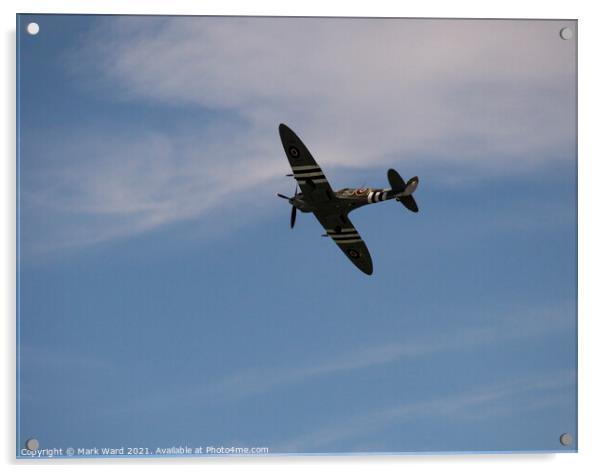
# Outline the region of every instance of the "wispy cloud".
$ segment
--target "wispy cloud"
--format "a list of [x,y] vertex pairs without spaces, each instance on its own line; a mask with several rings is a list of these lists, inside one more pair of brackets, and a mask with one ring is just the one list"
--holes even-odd
[[557,38],[562,22],[534,22],[445,20],[279,19],[265,18],[119,18],[102,23],[83,50],[88,58],[93,58],[101,77],[118,87],[122,95],[132,100],[148,100],[172,105],[193,104],[211,109],[228,110],[243,118],[257,138],[284,120],[312,136],[312,142],[332,164],[365,166],[398,152],[400,156],[424,155],[445,160],[495,161],[506,167],[510,158],[514,163],[545,159],[540,153],[574,143],[574,46]]
[[[572,156],[574,140],[574,52],[572,43],[558,39],[559,22],[544,21],[391,20],[327,19],[111,17],[99,20],[98,26],[73,50],[69,65],[82,84],[111,103],[211,111],[210,117],[192,125],[186,116],[169,130],[130,125],[119,131],[102,121],[90,129],[52,130],[57,139],[44,139],[44,150],[35,151],[48,156],[46,163],[21,190],[25,202],[44,226],[43,249],[87,245],[132,235],[227,208],[234,209],[243,201],[245,189],[256,192],[261,206],[275,205],[271,200],[277,178],[288,172],[275,127],[284,120],[302,135],[328,174],[338,167],[360,168],[407,164],[414,160],[476,167],[496,174],[523,172],[549,160]],[[269,183],[271,192],[261,193]]]
[[509,159],[530,162],[548,159],[542,154],[574,143],[574,47],[557,36],[562,22],[515,22],[509,21],[226,18],[119,18],[104,22],[91,37],[83,51],[87,58],[94,58],[95,71],[118,88],[122,96],[134,100],[148,100],[172,105],[192,104],[211,109],[233,111],[259,138],[281,121],[287,121],[312,137],[312,143],[331,164],[359,166],[391,159],[392,154],[411,157],[417,154],[435,159],[483,162],[494,161],[507,167]]
[[[150,393],[144,398],[139,399],[134,407],[127,407],[142,411],[154,411],[165,405],[168,399],[170,403],[177,402],[186,405],[191,402],[197,403],[201,401],[212,404],[227,403],[330,375],[342,375],[346,373],[402,361],[410,362],[434,355],[476,349],[485,346],[494,346],[512,341],[529,340],[541,338],[567,328],[572,321],[566,316],[572,312],[563,305],[558,307],[529,310],[523,310],[501,316],[489,325],[483,326],[474,326],[461,330],[452,331],[441,329],[421,338],[414,337],[393,342],[382,341],[377,344],[361,347],[335,355],[310,357],[302,365],[268,366],[250,368],[229,374],[221,378],[210,380],[199,374],[203,380],[203,384],[180,385]],[[191,372],[191,378],[196,377]]]
[[[544,408],[566,402],[566,395],[558,395],[558,391],[575,386],[576,378],[574,371],[562,371],[555,373],[512,380],[479,387],[469,387],[466,391],[424,401],[408,402],[361,413],[351,418],[342,419],[338,422],[284,441],[272,449],[281,452],[305,452],[328,448],[335,442],[352,439],[379,431],[389,425],[425,417],[443,417],[476,420],[482,420],[506,414]],[[537,396],[536,402],[532,398],[533,394]],[[507,401],[512,401],[510,406]]]
[[[87,132],[80,134],[77,140],[67,143],[63,140],[43,139],[43,149],[32,151],[42,153],[48,158],[42,167],[33,171],[24,182],[21,193],[24,205],[35,213],[34,221],[26,220],[25,224],[43,224],[44,239],[40,239],[38,230],[24,232],[25,243],[35,251],[77,247],[137,234],[171,223],[193,218],[206,213],[228,210],[240,204],[246,191],[253,189],[257,196],[256,202],[248,202],[246,208],[256,206],[260,208],[272,203],[273,187],[262,189],[262,184],[267,184],[278,174],[283,175],[282,161],[267,159],[268,154],[258,142],[246,142],[243,133],[230,138],[202,135],[193,137],[173,136],[159,131],[139,132],[134,140],[124,131],[113,130],[110,135],[97,135]],[[240,157],[241,150],[252,155],[263,156],[248,162]],[[243,217],[234,222],[245,222]],[[199,160],[200,152],[206,157]]]

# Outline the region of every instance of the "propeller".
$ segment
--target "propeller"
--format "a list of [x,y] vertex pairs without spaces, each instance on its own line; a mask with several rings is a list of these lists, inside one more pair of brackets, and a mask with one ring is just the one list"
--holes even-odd
[[291,229],[294,228],[295,222],[296,220],[297,208],[293,203],[294,200],[298,194],[298,188],[296,185],[295,190],[294,197],[289,197],[279,193],[275,194],[279,197],[288,200],[291,204],[292,206],[290,222]]
[[[292,205],[291,216],[290,223],[291,229],[293,229],[295,224],[297,212],[297,207],[294,205]],[[293,199],[296,198],[296,197],[298,193],[298,186],[296,186],[295,189],[295,191]]]

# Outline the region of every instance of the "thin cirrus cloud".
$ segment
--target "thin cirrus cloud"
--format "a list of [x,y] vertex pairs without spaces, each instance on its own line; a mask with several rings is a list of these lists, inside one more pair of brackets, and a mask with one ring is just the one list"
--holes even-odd
[[[31,171],[21,189],[27,215],[34,218],[24,218],[25,231],[21,234],[25,246],[36,254],[69,248],[79,248],[98,243],[139,234],[170,224],[226,208],[247,190],[273,178],[273,171],[263,175],[259,172],[276,166],[260,158],[253,162],[240,161],[216,138],[178,139],[159,131],[140,131],[133,140],[125,131],[113,130],[109,136],[99,135],[87,131],[80,134],[77,140],[47,139],[39,141],[43,148],[31,152],[45,155],[45,164]],[[204,165],[195,159],[201,149],[210,156],[221,156],[219,160]],[[258,206],[272,201],[273,193],[270,197],[251,204]],[[246,222],[244,214],[230,223],[241,225]],[[244,137],[233,137],[230,142],[234,149],[238,149],[236,141]],[[38,238],[37,226],[43,226],[44,239]]]
[[332,448],[333,443],[353,439],[372,434],[392,424],[408,422],[418,418],[446,417],[456,419],[466,419],[479,420],[506,415],[510,413],[536,410],[564,404],[567,397],[566,391],[573,388],[575,381],[575,373],[571,370],[562,371],[470,388],[462,392],[429,400],[409,402],[377,409],[341,419],[340,421],[284,441],[273,449],[277,451],[295,452],[312,451],[325,448]]
[[[513,158],[522,161],[547,159],[543,155],[574,140],[574,44],[560,40],[557,33],[563,22],[521,21],[216,18],[122,19],[105,22],[93,33],[84,53],[95,61],[103,78],[116,85],[122,94],[134,100],[148,100],[170,104],[191,104],[232,113],[244,119],[248,128],[260,136],[283,120],[311,135],[333,164],[358,166],[389,159],[391,153],[429,155],[431,159],[485,161]],[[450,148],[462,149],[463,153],[450,153]]]
[[[149,392],[138,400],[134,409],[141,412],[152,412],[161,409],[167,399],[182,405],[199,402],[214,404],[228,403],[305,383],[326,376],[338,376],[392,363],[403,362],[408,363],[419,362],[426,357],[444,354],[451,356],[455,353],[517,341],[534,340],[550,336],[561,331],[566,331],[570,321],[566,316],[569,302],[553,307],[534,307],[510,313],[499,314],[490,324],[474,326],[451,332],[444,330],[419,339],[412,337],[402,341],[388,342],[384,341],[365,347],[356,347],[351,350],[319,357],[310,357],[301,364],[292,365],[253,367],[231,373],[213,380],[204,380],[202,384],[178,385]],[[111,407],[104,414],[121,414],[124,410]],[[520,323],[520,330],[515,329]]]
[[551,160],[569,158],[574,145],[574,43],[560,40],[557,31],[564,23],[551,21],[321,19],[261,18],[111,17],[101,20],[69,57],[68,68],[94,93],[103,94],[108,103],[153,104],[158,107],[190,107],[211,112],[210,117],[194,126],[183,119],[174,128],[142,131],[135,127],[118,131],[101,123],[93,130],[79,130],[75,146],[63,139],[46,143],[47,154],[56,156],[34,187],[23,192],[27,202],[45,215],[52,214],[43,247],[82,246],[148,231],[171,223],[206,215],[225,205],[235,209],[244,190],[260,190],[287,171],[276,132],[277,123],[286,122],[304,136],[326,170],[392,165],[417,158],[422,163],[469,165],[495,174],[531,169]]

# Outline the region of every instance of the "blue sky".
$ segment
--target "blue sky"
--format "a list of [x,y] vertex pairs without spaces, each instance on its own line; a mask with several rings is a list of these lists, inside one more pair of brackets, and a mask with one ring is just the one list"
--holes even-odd
[[[187,18],[64,16],[21,16],[19,20],[19,232],[19,378],[18,445],[34,435],[43,447],[198,446],[267,446],[274,453],[514,450],[561,450],[559,435],[576,430],[576,208],[575,41],[562,41],[557,33],[568,21],[513,21]],[[307,144],[335,188],[366,185],[386,187],[386,169],[394,166],[404,177],[421,176],[416,198],[422,212],[414,215],[392,202],[360,209],[350,216],[370,249],[376,270],[370,278],[356,270],[329,240],[311,215],[300,215],[294,232],[288,228],[289,207],[273,193],[294,191],[276,128],[286,122]],[[33,18],[41,24],[38,36],[26,36],[23,26]]]

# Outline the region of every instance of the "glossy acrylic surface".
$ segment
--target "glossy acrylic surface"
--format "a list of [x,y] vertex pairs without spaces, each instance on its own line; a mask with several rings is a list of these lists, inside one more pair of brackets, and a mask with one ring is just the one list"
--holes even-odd
[[[47,456],[407,453],[420,452],[576,451],[577,445],[577,286],[576,21],[22,15],[17,18],[18,68],[18,457]],[[288,225],[290,207],[274,193],[294,194],[294,185],[277,131],[283,121],[302,137],[334,189],[387,186],[387,169],[396,168],[404,178],[421,176],[415,195],[421,211],[413,215],[394,200],[360,208],[351,216],[374,258],[374,275],[361,274],[328,239],[312,214],[300,214],[292,232]],[[569,446],[559,442],[564,432],[573,436]],[[36,35],[27,32],[31,21],[40,25]],[[574,32],[568,40],[559,33],[564,27]]]

